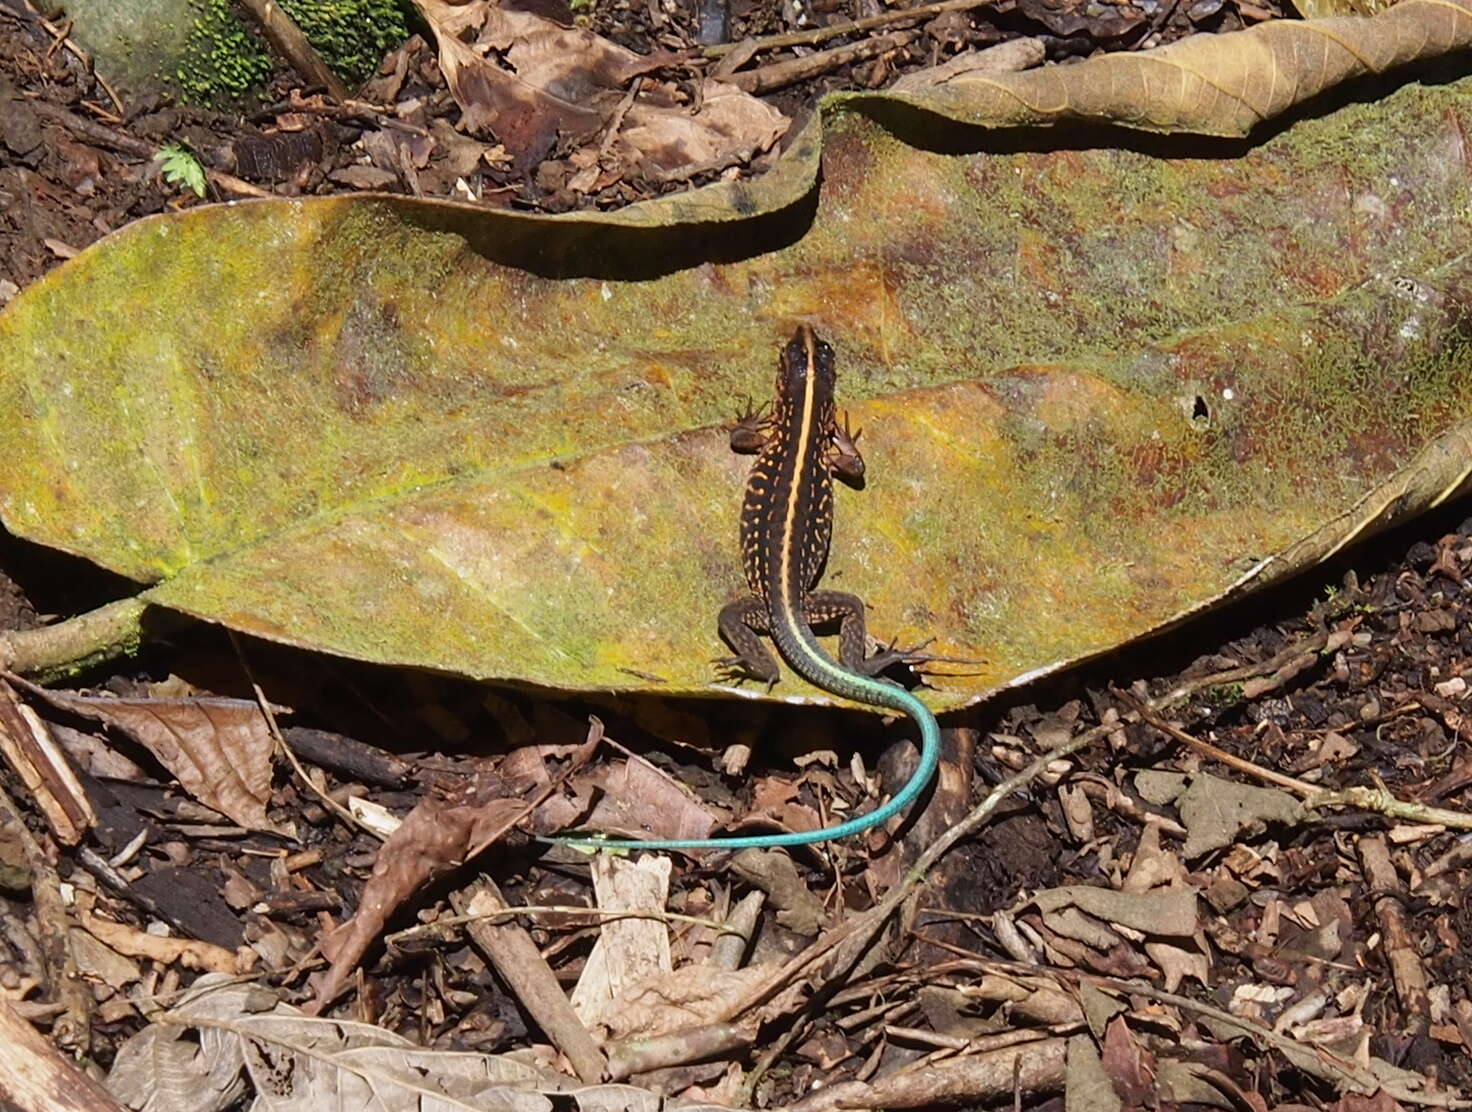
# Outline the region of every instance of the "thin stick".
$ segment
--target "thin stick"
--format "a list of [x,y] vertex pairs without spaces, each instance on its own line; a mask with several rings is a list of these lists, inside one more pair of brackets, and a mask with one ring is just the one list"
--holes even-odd
[[1284,788],[1306,798],[1323,790],[1300,780],[1262,767],[1195,737],[1169,722],[1133,696],[1123,690],[1116,690],[1114,694],[1138,713],[1144,722],[1202,754],[1256,778]]
[[258,23],[266,37],[281,56],[310,84],[324,86],[331,97],[341,104],[351,96],[348,88],[329,68],[291,17],[272,0],[241,0],[242,5]]
[[703,48],[699,53],[706,58],[719,58],[734,50],[754,44],[758,53],[792,46],[813,45],[835,37],[887,27],[903,27],[950,11],[965,11],[985,6],[992,0],[939,0],[939,2],[853,21],[848,21],[804,32],[784,33],[754,40],[748,39],[733,43],[718,44]]
[[1381,785],[1373,788],[1358,786],[1337,790],[1325,789],[1257,765],[1197,738],[1170,723],[1138,700],[1122,691],[1115,691],[1116,696],[1136,710],[1147,724],[1208,757],[1261,780],[1284,788],[1300,796],[1308,809],[1319,810],[1331,807],[1353,807],[1409,822],[1445,826],[1452,829],[1472,830],[1472,814],[1400,800]]
[[757,95],[795,84],[889,51],[902,48],[915,38],[916,32],[899,31],[802,57],[780,61],[756,69],[727,75],[723,80],[750,94]]

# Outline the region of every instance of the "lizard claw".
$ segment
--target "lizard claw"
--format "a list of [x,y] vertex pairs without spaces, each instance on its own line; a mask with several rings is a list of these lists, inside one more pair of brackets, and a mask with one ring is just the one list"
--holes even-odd
[[864,660],[864,669],[867,674],[875,676],[898,664],[911,667],[915,665],[945,659],[922,651],[934,642],[935,638],[930,638],[913,648],[898,649],[893,639],[882,649]]
[[712,662],[716,667],[717,679],[738,686],[749,680],[766,683],[769,690],[778,682],[779,674],[775,670],[769,675],[762,675],[755,672],[748,661],[739,656],[714,658]]

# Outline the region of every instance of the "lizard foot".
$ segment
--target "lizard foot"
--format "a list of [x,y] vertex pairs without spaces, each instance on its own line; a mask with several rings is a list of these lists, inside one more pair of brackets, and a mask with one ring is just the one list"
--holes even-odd
[[740,656],[714,658],[712,662],[716,667],[717,677],[722,681],[739,685],[749,680],[765,683],[769,690],[779,681],[780,674],[774,666],[769,673],[758,672],[748,660]]

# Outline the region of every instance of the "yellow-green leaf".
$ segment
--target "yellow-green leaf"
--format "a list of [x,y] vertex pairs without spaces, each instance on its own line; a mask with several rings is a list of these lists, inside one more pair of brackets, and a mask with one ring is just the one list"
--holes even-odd
[[[1463,327],[1472,262],[1465,138],[1472,130],[1467,84],[1417,87],[1299,122],[1250,150],[1170,157],[1113,149],[1019,149],[1014,136],[974,155],[929,152],[857,115],[832,116],[815,203],[740,222],[723,209],[718,234],[668,204],[612,220],[536,220],[391,197],[208,207],[131,226],[34,284],[0,319],[0,513],[9,529],[153,584],[148,599],[264,636],[358,657],[572,689],[711,690],[715,611],[743,590],[734,531],[746,461],[727,452],[720,427],[745,395],[768,396],[776,345],[808,319],[838,348],[841,394],[864,429],[869,488],[841,492],[828,584],[866,597],[876,633],[983,661],[934,693],[950,706],[1123,641],[1231,592],[1289,573],[1372,526],[1443,498],[1466,478],[1472,386]],[[702,252],[731,261],[672,267]]]

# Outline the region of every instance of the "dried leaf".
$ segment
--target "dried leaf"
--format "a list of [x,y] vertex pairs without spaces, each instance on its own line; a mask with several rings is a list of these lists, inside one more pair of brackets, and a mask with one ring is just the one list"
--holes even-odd
[[1155,1056],[1131,1035],[1126,1016],[1118,1016],[1108,1024],[1103,1043],[1102,1064],[1116,1094],[1131,1108],[1140,1108],[1152,1105],[1155,1088]]
[[79,928],[70,928],[69,933],[69,949],[75,960],[78,973],[82,976],[119,991],[142,977],[142,970],[139,963],[120,953],[89,932]]
[[802,936],[815,936],[827,918],[823,904],[804,881],[791,857],[784,852],[747,849],[737,853],[730,863],[731,870],[750,885],[766,893],[780,925]]
[[294,837],[290,824],[274,824],[265,813],[271,790],[274,741],[265,718],[256,702],[225,698],[154,699],[87,696],[47,689],[33,689],[53,704],[118,729],[149,750],[195,799],[248,828]]
[[[771,106],[727,84],[706,81],[697,109],[678,102],[658,83],[643,80],[627,105],[625,83],[658,64],[589,31],[561,25],[536,14],[478,0],[454,5],[441,0],[414,0],[437,37],[442,71],[462,112],[462,128],[473,133],[491,132],[507,149],[517,170],[525,171],[547,156],[559,141],[564,148],[579,145],[607,126],[615,130],[618,142],[601,144],[619,151],[623,166],[608,168],[615,177],[630,170],[657,181],[680,180],[743,162],[772,146],[788,129],[789,120]],[[599,177],[596,157],[582,166],[576,188],[592,189]],[[470,29],[479,31],[474,46],[462,38]],[[491,51],[506,61],[504,67],[487,56]]]
[[703,85],[700,109],[692,115],[684,106],[667,106],[635,101],[619,134],[618,147],[629,169],[650,180],[661,182],[676,181],[747,162],[758,153],[770,149],[787,131],[791,121],[765,102],[727,83],[708,81]]
[[1156,1089],[1163,1103],[1220,1108],[1225,1112],[1252,1106],[1241,1099],[1242,1093],[1222,1074],[1201,1063],[1184,1061],[1177,1059],[1168,1059],[1157,1062]]
[[1183,944],[1147,940],[1143,945],[1145,953],[1164,975],[1163,986],[1167,992],[1175,992],[1186,978],[1193,978],[1204,987],[1210,987],[1210,953],[1203,932],[1199,930],[1189,947]]
[[1088,1109],[1092,1112],[1119,1112],[1124,1106],[1104,1068],[1103,1061],[1092,1039],[1085,1035],[1075,1035],[1067,1041],[1066,1099],[1068,1108]]
[[[1472,179],[1453,171],[1472,122],[1466,88],[1448,82],[1304,116],[1234,158],[1164,159],[1130,150],[1027,143],[965,156],[919,150],[854,114],[831,115],[794,140],[812,163],[776,166],[787,202],[813,200],[797,241],[769,242],[772,222],[741,222],[776,195],[765,181],[609,216],[546,221],[397,199],[309,198],[286,205],[216,206],[131,226],[27,289],[0,317],[0,451],[0,513],[11,532],[80,553],[154,586],[145,599],[262,635],[353,656],[567,689],[711,691],[712,615],[743,588],[731,533],[746,462],[729,456],[718,429],[735,397],[770,390],[772,348],[792,318],[810,315],[838,346],[841,390],[863,423],[874,482],[862,493],[842,491],[830,574],[875,604],[876,632],[984,661],[923,695],[954,707],[1292,573],[1462,486],[1472,412],[1462,322],[1471,281],[1466,222],[1444,219],[1472,205]],[[749,256],[712,263],[709,246],[751,233]],[[828,129],[822,188],[810,188],[821,129]],[[770,698],[823,699],[789,678]],[[1105,58],[1060,68],[1091,82]]]
[[458,37],[457,30],[464,25],[464,16],[476,14],[480,4],[453,5],[439,0],[414,0],[436,36],[441,70],[462,112],[461,127],[470,134],[490,134],[513,155],[513,166],[523,173],[545,157],[562,134],[572,139],[587,138],[602,125],[599,112],[573,104],[525,81],[496,65]]
[[[391,1112],[549,1112],[553,1104],[540,1092],[575,1088],[573,1079],[533,1069],[508,1058],[422,1049],[391,1032],[365,1024],[310,1018],[262,990],[207,976],[196,981],[183,1001],[121,1048],[114,1074],[134,1105],[159,1097],[161,1079],[173,1090],[195,1085],[221,1091],[223,1081],[235,1085],[243,1067],[263,1101],[275,1112],[320,1112],[324,1108],[368,1107]],[[200,1030],[200,1047],[186,1055],[163,1047],[189,1027]],[[163,1060],[169,1069],[165,1076],[150,1078],[138,1059]],[[161,1108],[199,1111],[202,1103],[160,1104]]]
[[1176,800],[1182,823],[1187,827],[1188,836],[1182,852],[1188,860],[1229,845],[1244,831],[1260,827],[1264,823],[1294,824],[1301,820],[1303,809],[1298,800],[1280,789],[1255,787],[1236,783],[1205,774],[1194,776],[1187,790]]
[[[1373,18],[1338,17],[1306,21],[1274,20],[1231,35],[1193,35],[1151,51],[1104,53],[1086,66],[1053,66],[1012,74],[967,77],[898,98],[950,117],[995,127],[1053,124],[1069,120],[1109,120],[1142,130],[1238,137],[1334,86],[1355,77],[1379,75],[1420,58],[1442,54],[1472,42],[1472,6],[1438,0],[1404,0]],[[888,100],[882,93],[844,95],[839,102]]]
[[641,758],[632,757],[624,761],[606,764],[580,780],[580,784],[594,784],[603,792],[583,825],[595,830],[645,838],[672,839],[705,839],[725,816],[696,797],[685,787]]
[[333,964],[315,983],[317,1001],[332,1000],[391,915],[407,899],[434,878],[459,865],[472,854],[499,838],[530,811],[521,799],[498,797],[500,778],[480,775],[448,800],[430,796],[420,801],[383,843],[354,915],[322,939],[321,951]]
[[105,1083],[111,1093],[131,1107],[152,1112],[219,1112],[237,1103],[247,1090],[247,1081],[242,1072],[243,1058],[237,1042],[215,1039],[203,1044],[183,1039],[187,1028],[169,1023],[154,1023],[128,1038],[118,1049]]
[[772,978],[773,969],[766,965],[756,965],[737,970],[720,970],[704,965],[689,965],[677,970],[652,976],[629,988],[604,1007],[597,1021],[609,1031],[611,1038],[623,1039],[633,1037],[649,1038],[724,1020],[734,1006],[747,1001],[749,994]]
[[1194,888],[1164,889],[1141,893],[1125,892],[1079,885],[1070,885],[1038,892],[1031,901],[1047,914],[1073,907],[1108,922],[1116,923],[1152,936],[1190,937],[1198,928],[1197,897]]

